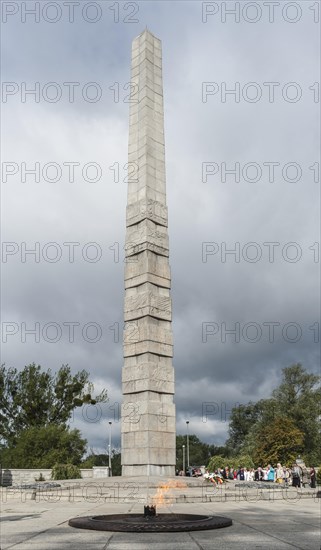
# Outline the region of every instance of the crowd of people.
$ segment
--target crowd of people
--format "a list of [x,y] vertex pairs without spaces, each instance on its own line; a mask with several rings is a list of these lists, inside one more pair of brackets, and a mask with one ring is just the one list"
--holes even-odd
[[227,467],[215,470],[212,474],[207,469],[204,475],[205,478],[218,480],[216,479],[219,478],[223,480],[245,481],[250,482],[254,481],[280,483],[295,486],[295,487],[308,486],[312,488],[316,488],[316,471],[313,466],[309,470],[301,468],[298,464],[294,463],[291,468],[285,467],[278,463],[275,469],[270,463],[265,467],[249,468],[249,469],[241,467],[237,469]]

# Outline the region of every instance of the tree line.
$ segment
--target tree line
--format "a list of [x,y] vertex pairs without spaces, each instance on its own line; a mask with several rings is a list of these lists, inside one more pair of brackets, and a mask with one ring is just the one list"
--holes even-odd
[[280,385],[272,391],[270,398],[244,404],[232,409],[229,425],[229,436],[226,442],[227,456],[244,455],[250,456],[256,465],[261,465],[280,462],[285,465],[291,465],[296,458],[300,455],[308,465],[316,465],[321,463],[321,415],[321,397],[320,376],[306,371],[300,363],[282,369],[282,379]]
[[[105,388],[98,396],[93,396],[94,388],[87,371],[83,370],[72,376],[69,365],[64,365],[55,373],[33,363],[20,371],[2,365],[0,369],[0,461],[2,468],[50,468],[55,464],[68,463],[83,467],[108,466],[108,453],[97,454],[92,450],[88,453],[87,442],[78,429],[70,429],[68,422],[73,411],[84,404],[108,401],[108,397]],[[219,467],[230,465],[249,467],[279,462],[289,466],[300,454],[308,466],[321,464],[321,436],[320,425],[321,399],[320,376],[308,372],[299,363],[283,369],[281,382],[268,398],[249,402],[233,408],[230,415],[228,438],[224,445],[218,446],[203,442],[194,434],[189,434],[189,462],[191,466],[209,465]],[[176,467],[180,470],[183,465],[183,444],[186,448],[186,435],[177,435],[176,440]],[[121,453],[114,450],[112,454],[113,475],[121,475]],[[185,466],[187,466],[187,455],[185,455]]]
[[41,366],[34,363],[26,366],[21,372],[14,368],[7,369],[4,364],[0,368],[0,462],[2,468],[50,468],[57,463],[68,463],[79,465],[86,451],[87,443],[78,429],[70,429],[68,422],[73,411],[84,404],[94,404],[98,402],[106,402],[108,398],[105,388],[99,395],[93,397],[94,386],[89,379],[89,373],[83,370],[72,376],[70,366],[64,364],[55,374],[49,369],[45,372]]

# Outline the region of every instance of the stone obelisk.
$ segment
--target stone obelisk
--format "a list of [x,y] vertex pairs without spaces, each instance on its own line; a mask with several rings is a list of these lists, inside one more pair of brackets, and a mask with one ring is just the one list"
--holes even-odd
[[174,394],[173,346],[171,322],[170,274],[166,193],[164,127],[161,42],[147,29],[132,42],[131,84],[133,101],[130,105],[129,140],[128,160],[129,164],[128,191],[126,219],[125,295],[124,316],[125,323],[124,336],[124,364],[122,374],[122,390],[123,394],[121,455],[122,459],[122,475],[159,475],[170,476],[175,474],[176,453],[175,444],[176,436]]

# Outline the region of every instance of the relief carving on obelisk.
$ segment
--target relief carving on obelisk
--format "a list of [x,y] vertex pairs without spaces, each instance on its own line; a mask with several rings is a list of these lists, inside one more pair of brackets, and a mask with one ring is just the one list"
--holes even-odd
[[133,255],[144,250],[149,250],[165,256],[169,256],[169,249],[167,230],[165,227],[159,225],[148,219],[145,220],[130,226],[127,229],[125,250],[127,256]]
[[[171,320],[171,300],[169,296],[156,294],[156,290],[146,290],[145,292],[137,293],[125,297],[124,315],[125,321],[133,320],[146,315],[150,315],[165,320]],[[149,286],[151,289],[153,285],[148,283],[145,285],[140,286]]]
[[159,225],[163,225],[167,227],[167,206],[158,201],[149,198],[147,199],[142,199],[138,201],[127,206],[127,222],[128,226],[138,223],[143,220],[147,218],[153,221]]

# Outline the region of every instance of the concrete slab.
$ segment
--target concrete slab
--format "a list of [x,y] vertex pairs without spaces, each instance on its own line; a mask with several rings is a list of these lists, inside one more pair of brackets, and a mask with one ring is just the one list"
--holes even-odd
[[81,502],[43,502],[11,500],[1,504],[1,515],[0,530],[1,550],[80,550],[217,550],[232,550],[236,549],[249,550],[259,549],[266,550],[288,550],[292,549],[309,550],[320,550],[320,500],[311,498],[294,504],[288,501],[263,501],[252,503],[244,500],[239,502],[174,504],[159,510],[163,513],[182,513],[218,515],[224,515],[233,519],[233,525],[227,528],[209,531],[196,531],[188,533],[119,533],[79,530],[68,526],[68,520],[73,517],[111,513],[142,513],[142,503],[127,503],[109,504]]

